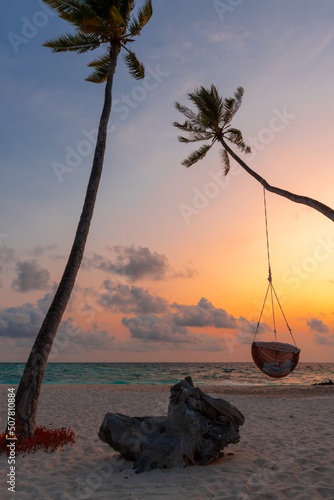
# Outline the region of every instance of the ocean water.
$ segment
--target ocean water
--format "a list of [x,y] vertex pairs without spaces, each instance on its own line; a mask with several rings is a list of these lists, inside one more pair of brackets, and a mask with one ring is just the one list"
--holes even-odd
[[[268,377],[256,368],[255,364],[247,362],[241,363],[142,363],[49,363],[46,368],[43,383],[48,385],[61,384],[159,384],[172,385],[178,382],[186,376],[191,376],[195,385],[296,385],[317,383],[330,380],[334,381],[334,363],[300,363],[293,373],[281,379],[275,379]],[[0,363],[0,383],[10,385],[18,384],[24,369],[24,363]]]

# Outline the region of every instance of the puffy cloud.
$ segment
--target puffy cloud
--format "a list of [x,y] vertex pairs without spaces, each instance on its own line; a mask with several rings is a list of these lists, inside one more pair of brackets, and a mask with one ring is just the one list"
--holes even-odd
[[[237,321],[238,321],[237,334],[236,339],[239,343],[244,344],[251,344],[254,338],[254,335],[256,331],[257,326],[257,322],[253,320],[250,321],[243,317],[239,317]],[[272,331],[271,327],[265,323],[261,323],[258,328],[257,335],[261,336],[260,335],[264,333]]]
[[146,342],[163,343],[165,348],[173,349],[177,349],[184,344],[192,350],[221,351],[225,350],[224,339],[219,339],[206,334],[196,334],[190,331],[185,326],[178,326],[173,323],[172,316],[168,315],[161,317],[154,315],[147,315],[145,316],[139,316],[132,318],[123,317],[122,323],[129,328],[131,336],[135,339]]
[[28,302],[21,305],[0,310],[0,336],[16,339],[21,338],[35,338],[41,326],[53,297],[53,293],[47,293],[44,297],[38,299],[36,305]]
[[161,280],[165,277],[169,268],[168,260],[165,255],[155,252],[151,252],[149,248],[145,247],[136,247],[132,245],[128,247],[116,246],[111,249],[115,255],[114,259],[112,260],[96,254],[91,258],[86,258],[84,262],[84,267],[88,268],[93,267],[108,272],[126,277],[132,281],[136,281],[145,278],[150,278],[154,280]]
[[185,267],[180,271],[176,271],[171,267],[167,258],[164,254],[160,254],[145,247],[136,247],[132,245],[128,247],[116,246],[109,250],[114,254],[112,259],[95,253],[92,257],[84,257],[82,267],[88,269],[93,268],[124,277],[132,281],[137,281],[141,279],[151,279],[156,281],[168,278],[173,278],[190,279],[198,274],[191,264]]
[[235,318],[224,310],[220,308],[215,308],[212,303],[207,300],[206,298],[202,297],[196,306],[181,305],[174,303],[173,306],[178,312],[174,315],[173,320],[176,325],[194,327],[202,327],[213,326],[217,328],[228,328],[233,329],[237,328],[237,323]]
[[[168,312],[160,316],[153,314],[140,315],[130,318],[126,317],[121,321],[130,331],[131,336],[135,339],[145,342],[157,342],[166,343],[166,347],[171,343],[175,345],[185,344],[190,345],[192,349],[199,346],[204,350],[234,350],[237,343],[248,344],[252,342],[256,327],[256,323],[241,317],[237,320],[223,309],[214,307],[206,298],[202,297],[198,304],[189,306],[174,303]],[[190,331],[188,327],[202,328],[205,327],[213,327],[227,330],[222,337],[218,338],[206,333],[195,333]],[[266,324],[261,324],[258,330],[259,335],[265,331],[271,330]],[[238,330],[232,333],[231,330]]]
[[19,292],[25,292],[35,290],[42,290],[50,287],[50,274],[48,270],[43,268],[38,264],[36,260],[18,261],[16,265],[17,273],[17,277],[13,281],[12,288]]
[[131,318],[126,317],[122,319],[122,323],[129,328],[131,334],[134,338],[138,338],[142,340],[170,342],[186,342],[189,332],[187,328],[174,325],[165,318],[154,315],[148,315],[144,316],[139,316]]
[[25,337],[33,338],[37,335],[44,318],[43,312],[37,307],[30,303],[26,303],[21,306],[7,308],[0,311],[0,336],[14,338],[27,338]]
[[42,298],[37,300],[37,307],[45,314],[46,314],[50,306],[55,294],[57,285],[55,284],[53,292],[49,292],[45,294]]
[[126,285],[106,280],[104,286],[108,293],[101,294],[98,301],[102,306],[116,312],[128,313],[130,312],[138,314],[161,313],[166,312],[169,307],[168,302],[163,298],[152,294],[146,289],[139,287]]
[[312,332],[313,331],[314,331],[322,334],[330,332],[328,326],[323,323],[323,321],[315,318],[311,318],[313,319],[307,320],[307,324]]
[[88,352],[94,350],[110,350],[115,348],[115,337],[106,330],[104,329],[101,330],[96,323],[90,328],[86,330],[83,329],[76,324],[71,317],[61,322],[56,336],[54,340],[50,356],[50,361],[54,361],[60,353],[79,353]]
[[323,334],[314,333],[314,341],[316,344],[323,345],[333,346],[334,344],[334,334],[323,335]]
[[12,264],[16,259],[16,254],[15,250],[11,248],[3,247],[4,248],[0,248],[0,271],[4,270]]

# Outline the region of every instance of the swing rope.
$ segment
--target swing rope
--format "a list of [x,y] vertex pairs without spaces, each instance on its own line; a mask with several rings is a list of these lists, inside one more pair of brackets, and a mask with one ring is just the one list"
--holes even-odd
[[267,213],[266,196],[265,189],[263,186],[264,204],[265,219],[266,235],[267,251],[268,269],[268,285],[260,315],[255,332],[253,341],[255,340],[260,324],[263,312],[266,302],[269,290],[270,289],[271,302],[273,322],[275,340],[276,342],[276,326],[274,306],[274,295],[276,299],[284,319],[289,332],[296,347],[296,343],[292,333],[292,331],[288,323],[277,295],[272,282],[272,275],[270,258],[269,235],[268,226]]

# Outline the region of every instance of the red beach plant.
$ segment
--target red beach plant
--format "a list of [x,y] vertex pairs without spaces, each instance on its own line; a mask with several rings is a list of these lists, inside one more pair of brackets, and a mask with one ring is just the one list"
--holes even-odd
[[[15,441],[15,455],[34,453],[40,449],[44,450],[46,452],[51,453],[69,443],[73,446],[75,443],[75,434],[70,428],[66,429],[65,427],[58,429],[47,429],[44,427],[36,427],[35,432],[32,436],[27,436],[26,438],[19,441]],[[3,433],[0,437],[0,454],[9,454],[8,442],[5,435]]]

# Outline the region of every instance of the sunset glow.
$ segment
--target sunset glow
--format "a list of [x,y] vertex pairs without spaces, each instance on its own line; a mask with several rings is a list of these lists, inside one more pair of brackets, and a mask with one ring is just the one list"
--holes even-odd
[[[178,131],[172,124],[181,117],[173,105],[177,101],[191,107],[187,94],[199,86],[214,83],[224,97],[230,97],[241,84],[246,91],[233,125],[241,130],[253,153],[241,157],[272,185],[314,198],[334,209],[333,128],[334,106],[333,91],[334,7],[333,2],[297,1],[265,2],[242,2],[223,14],[218,1],[153,2],[154,16],[136,43],[136,53],[147,69],[143,82],[132,81],[120,58],[114,80],[112,117],[101,184],[83,262],[70,303],[57,335],[49,361],[251,361],[250,345],[266,291],[268,272],[262,187],[234,162],[230,174],[224,178],[218,145],[203,159],[187,170],[181,163],[193,149],[177,141]],[[78,222],[91,166],[95,134],[103,102],[104,86],[85,82],[91,55],[53,54],[41,43],[69,29],[61,19],[45,11],[45,25],[36,27],[36,13],[43,9],[38,2],[21,1],[3,6],[1,55],[3,60],[1,142],[1,182],[0,269],[1,273],[0,362],[25,362],[64,268]],[[268,192],[267,199],[271,263],[275,288],[301,353],[300,361],[334,361],[334,222],[312,209]],[[266,306],[260,335],[262,340],[273,340],[271,312]],[[276,307],[278,340],[292,342],[280,313]]]

